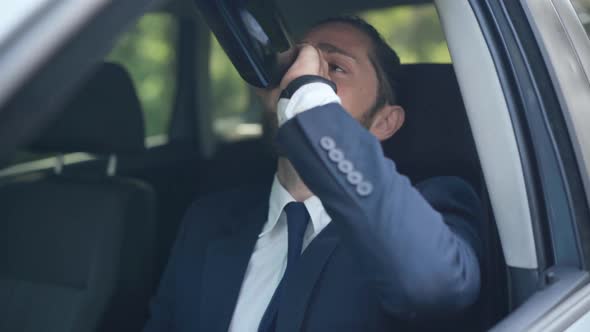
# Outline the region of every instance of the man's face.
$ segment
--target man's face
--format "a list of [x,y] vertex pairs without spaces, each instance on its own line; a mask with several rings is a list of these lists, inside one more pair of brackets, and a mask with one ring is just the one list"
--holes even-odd
[[[346,23],[335,22],[321,25],[308,32],[301,42],[311,45],[320,50],[322,58],[328,63],[329,69],[327,77],[337,85],[337,93],[340,98],[344,109],[356,119],[381,141],[388,139],[400,128],[404,121],[404,111],[399,105],[382,105],[378,110],[374,110],[377,99],[379,83],[376,70],[369,55],[373,50],[372,40],[363,32],[355,27]],[[276,103],[280,92],[278,88],[273,90],[256,90],[261,95],[265,113],[265,117],[272,133],[269,137],[272,141],[274,147],[274,138],[278,129],[277,125]]]
[[379,82],[376,71],[369,57],[369,52],[372,52],[372,42],[368,36],[356,28],[346,23],[329,23],[318,26],[307,33],[301,42],[310,44],[319,49],[330,67],[329,77],[337,86],[337,93],[341,100],[344,108],[355,118],[360,121],[366,121],[365,116],[372,108],[376,101]]

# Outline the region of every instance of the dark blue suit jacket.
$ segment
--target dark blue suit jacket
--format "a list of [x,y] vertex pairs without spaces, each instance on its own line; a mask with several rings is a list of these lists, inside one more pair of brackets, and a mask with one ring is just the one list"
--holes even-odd
[[[476,300],[480,287],[477,224],[482,218],[479,200],[471,188],[460,179],[450,177],[432,178],[413,187],[407,178],[396,171],[395,164],[384,156],[379,142],[339,105],[331,104],[301,113],[280,128],[277,139],[280,149],[285,152],[306,184],[320,199],[333,220],[312,242],[303,253],[297,271],[287,280],[279,310],[277,331],[388,331],[403,330],[406,322],[459,313]],[[144,331],[227,331],[249,259],[268,212],[269,189],[260,191],[242,190],[212,196],[195,202],[186,214],[157,294],[152,303],[152,315]],[[349,180],[350,168],[338,167],[347,159],[368,185],[359,190],[358,178]]]

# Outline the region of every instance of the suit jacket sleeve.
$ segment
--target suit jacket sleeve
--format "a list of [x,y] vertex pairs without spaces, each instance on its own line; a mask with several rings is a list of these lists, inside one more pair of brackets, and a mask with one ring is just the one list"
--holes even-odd
[[377,290],[384,308],[396,316],[403,317],[457,312],[475,301],[480,289],[480,273],[476,250],[479,241],[472,225],[482,217],[478,198],[468,185],[458,180],[439,178],[423,184],[422,193],[412,186],[408,179],[397,172],[395,164],[384,156],[379,142],[336,102],[303,112],[288,121],[278,130],[277,143],[280,150],[285,153],[311,191],[318,196],[338,227],[343,237],[353,245],[372,286]]

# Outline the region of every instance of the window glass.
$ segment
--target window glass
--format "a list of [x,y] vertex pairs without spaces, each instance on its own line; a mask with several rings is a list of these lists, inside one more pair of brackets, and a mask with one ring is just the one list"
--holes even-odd
[[[106,57],[106,61],[118,63],[124,66],[130,74],[133,81],[143,108],[146,127],[146,137],[151,137],[154,143],[165,141],[159,135],[166,134],[173,106],[175,89],[175,47],[176,25],[174,19],[170,14],[146,14],[130,29],[120,37],[110,54]],[[24,151],[18,151],[7,160],[0,163],[0,168],[18,164],[50,158],[55,154],[45,153],[41,154]]]
[[398,6],[387,9],[372,10],[359,14],[377,29],[383,36],[390,45],[399,55],[402,63],[418,63],[422,62],[441,63],[450,63],[451,59],[436,9],[433,5],[420,5],[416,6]]
[[134,82],[143,109],[146,128],[146,136],[149,137],[167,133],[170,118],[173,107],[176,81],[175,52],[176,26],[174,18],[170,14],[158,13],[144,15],[130,30],[121,36],[111,53],[107,56],[107,60],[121,64],[128,70]]
[[233,141],[256,137],[262,135],[261,116],[261,109],[252,90],[239,74],[213,35],[210,35],[212,39],[210,53],[210,62],[209,67],[211,82],[211,101],[213,108],[213,128],[216,135],[223,141]]
[[[377,28],[388,42],[398,53],[403,63],[429,62],[440,63],[451,63],[450,56],[435,7],[431,5],[421,5],[419,6],[398,6],[391,8],[368,11],[358,14]],[[211,103],[213,107],[213,129],[219,139],[226,141],[231,141],[258,136],[262,134],[261,117],[261,109],[253,92],[240,76],[213,35],[211,35],[212,40],[210,52]]]
[[587,34],[590,36],[590,0],[571,0],[571,2],[574,7],[583,26]]

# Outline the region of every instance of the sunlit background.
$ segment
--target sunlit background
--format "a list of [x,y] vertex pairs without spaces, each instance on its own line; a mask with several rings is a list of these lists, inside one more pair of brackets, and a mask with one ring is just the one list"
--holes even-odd
[[[151,136],[166,133],[174,101],[175,53],[175,40],[176,28],[174,20],[167,14],[147,14],[129,31],[120,40],[107,59],[123,64],[130,72],[134,80],[145,112],[147,135]],[[358,13],[362,17],[374,25],[397,52],[404,63],[423,62],[449,63],[451,60],[434,5],[409,6]],[[253,93],[240,77],[213,36],[212,37],[209,72],[211,80],[211,105],[213,109],[213,129],[221,140],[233,140],[260,134],[259,126],[260,116]]]
[[[121,64],[130,72],[138,93],[145,115],[147,143],[165,141],[175,100],[177,71],[183,69],[176,67],[176,52],[177,20],[169,13],[147,13],[132,27],[120,37],[107,59]],[[209,106],[212,113],[211,126],[218,141],[232,141],[259,136],[262,132],[260,107],[253,92],[241,78],[212,34],[209,61]],[[397,51],[403,63],[450,63],[451,59],[434,4],[421,5],[402,6],[357,13],[377,28],[391,46]],[[586,31],[590,34],[590,0],[571,0]],[[21,152],[7,165],[12,165],[49,156]]]

